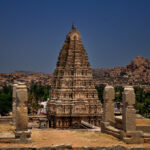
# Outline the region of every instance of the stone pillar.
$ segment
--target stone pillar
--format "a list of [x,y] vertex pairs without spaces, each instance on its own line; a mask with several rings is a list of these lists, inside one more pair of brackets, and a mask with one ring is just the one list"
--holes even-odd
[[114,112],[114,101],[113,101],[115,97],[115,95],[114,88],[111,86],[106,86],[104,90],[103,99],[104,97],[104,103],[103,114],[102,121],[104,122],[108,122],[112,121],[113,122],[115,121]]
[[32,132],[28,131],[28,116],[27,103],[28,98],[27,89],[26,85],[23,83],[18,83],[17,87],[16,88],[16,130],[14,131],[15,133],[16,140],[19,142],[26,143],[30,142],[30,139],[31,133]]
[[12,94],[13,99],[12,110],[12,117],[13,125],[16,125],[16,90],[17,84],[15,84],[17,83],[13,84],[13,96]]
[[123,125],[123,129],[125,132],[132,131],[136,131],[136,112],[134,108],[135,102],[135,95],[133,87],[129,86],[128,86],[124,88],[123,97],[123,110],[122,114],[123,112],[122,117]]
[[115,95],[114,88],[111,86],[106,86],[104,90],[103,99],[104,97],[103,113],[101,125],[101,131],[104,132],[105,132],[105,130],[107,127],[108,126],[111,124],[114,124],[115,123],[114,108],[114,101],[113,101],[115,97]]
[[124,88],[123,97],[123,104],[122,121],[123,131],[121,133],[121,135],[120,135],[123,141],[129,144],[140,143],[144,143],[143,132],[141,131],[136,131],[136,112],[134,108],[135,100],[135,95],[134,90],[132,86],[127,86]]

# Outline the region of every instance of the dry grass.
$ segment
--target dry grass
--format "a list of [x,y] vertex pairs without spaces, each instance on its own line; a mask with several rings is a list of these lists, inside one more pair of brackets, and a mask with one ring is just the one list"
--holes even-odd
[[[48,146],[64,144],[71,144],[73,147],[88,146],[94,147],[99,146],[111,146],[120,145],[128,147],[139,146],[141,146],[150,147],[150,144],[128,144],[128,145],[124,143],[118,139],[114,137],[113,136],[98,132],[93,132],[77,130],[67,130],[49,129],[42,129],[44,130],[38,129],[34,129],[30,132],[32,132],[32,144],[8,144],[0,143],[0,147],[3,146],[9,146],[7,147],[14,146],[18,147],[25,146],[35,147]],[[15,128],[12,126],[8,125],[0,124],[0,132],[13,132],[11,131]]]
[[37,130],[33,130],[32,133],[32,139],[34,143],[36,146],[53,145],[66,144],[70,144],[74,147],[85,146],[100,146],[120,145],[118,144],[124,145],[124,143],[113,137],[109,135],[104,134],[99,132],[93,132],[83,131],[65,130],[58,130],[50,129],[48,130],[43,130],[45,131]]
[[0,133],[7,132],[13,132],[14,128],[15,127],[9,124],[0,124]]

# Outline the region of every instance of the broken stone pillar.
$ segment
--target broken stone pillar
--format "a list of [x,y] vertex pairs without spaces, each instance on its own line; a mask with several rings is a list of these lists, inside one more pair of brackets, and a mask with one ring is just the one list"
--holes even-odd
[[26,143],[30,142],[30,139],[31,133],[32,132],[28,131],[28,117],[27,102],[28,98],[27,89],[26,85],[23,83],[18,83],[17,87],[16,88],[16,130],[14,131],[15,135],[17,141],[22,143]]
[[105,129],[108,125],[113,124],[115,123],[114,110],[114,101],[113,101],[115,97],[115,95],[114,88],[111,86],[106,86],[104,90],[103,99],[104,97],[104,106],[103,111],[102,122],[101,126],[102,128],[102,132],[104,128],[105,131]]
[[13,84],[13,96],[12,94],[13,99],[12,110],[12,117],[13,125],[16,125],[16,90],[17,84],[15,84],[17,83]]
[[136,110],[134,109],[135,101],[135,95],[134,90],[132,86],[127,86],[124,88],[123,97],[123,110],[122,119],[123,131],[121,133],[121,138],[127,143],[143,143],[144,141],[143,136],[143,132],[137,131],[136,130]]

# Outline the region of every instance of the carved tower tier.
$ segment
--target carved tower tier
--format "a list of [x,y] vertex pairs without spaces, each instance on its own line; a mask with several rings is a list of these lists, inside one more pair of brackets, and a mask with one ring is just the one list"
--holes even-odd
[[73,25],[71,31],[67,34],[66,39],[62,48],[59,55],[57,65],[54,74],[53,81],[50,93],[50,99],[48,103],[48,107],[47,111],[51,127],[62,128],[74,127],[77,128],[81,127],[81,120],[85,121],[94,125],[100,126],[101,114],[101,104],[98,99],[98,95],[96,90],[94,84],[92,73],[88,59],[88,57],[81,40],[81,36],[78,30],[74,26]]

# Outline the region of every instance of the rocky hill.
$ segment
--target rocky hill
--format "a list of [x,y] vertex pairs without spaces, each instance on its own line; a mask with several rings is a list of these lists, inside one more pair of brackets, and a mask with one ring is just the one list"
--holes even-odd
[[[141,56],[139,56],[137,57],[131,61],[131,63],[123,67],[107,68],[99,68],[93,69],[93,74],[96,85],[104,84],[105,85],[107,84],[115,86],[121,86],[130,85],[143,87],[148,90],[150,89],[150,61],[148,58],[144,58]],[[0,73],[0,86],[1,88],[4,84],[11,85],[12,85],[15,80],[22,81],[26,83],[29,86],[32,81],[36,83],[39,83],[43,85],[51,85],[52,78],[53,74],[48,74],[38,73],[23,71],[18,71],[14,73]]]
[[141,56],[139,56],[137,57],[131,61],[132,62],[124,67],[107,68],[97,69],[93,69],[93,73],[95,81],[97,85],[100,84],[108,84],[117,86],[121,85],[122,86],[127,85],[140,86],[148,89],[150,86],[150,61],[148,58],[144,58]]
[[31,82],[32,82],[43,85],[51,85],[52,74],[48,74],[38,73],[23,71],[16,71],[18,72],[10,73],[0,73],[0,88],[2,88],[5,84],[8,85],[12,86],[15,81],[18,81],[25,82],[28,87],[30,86]]

